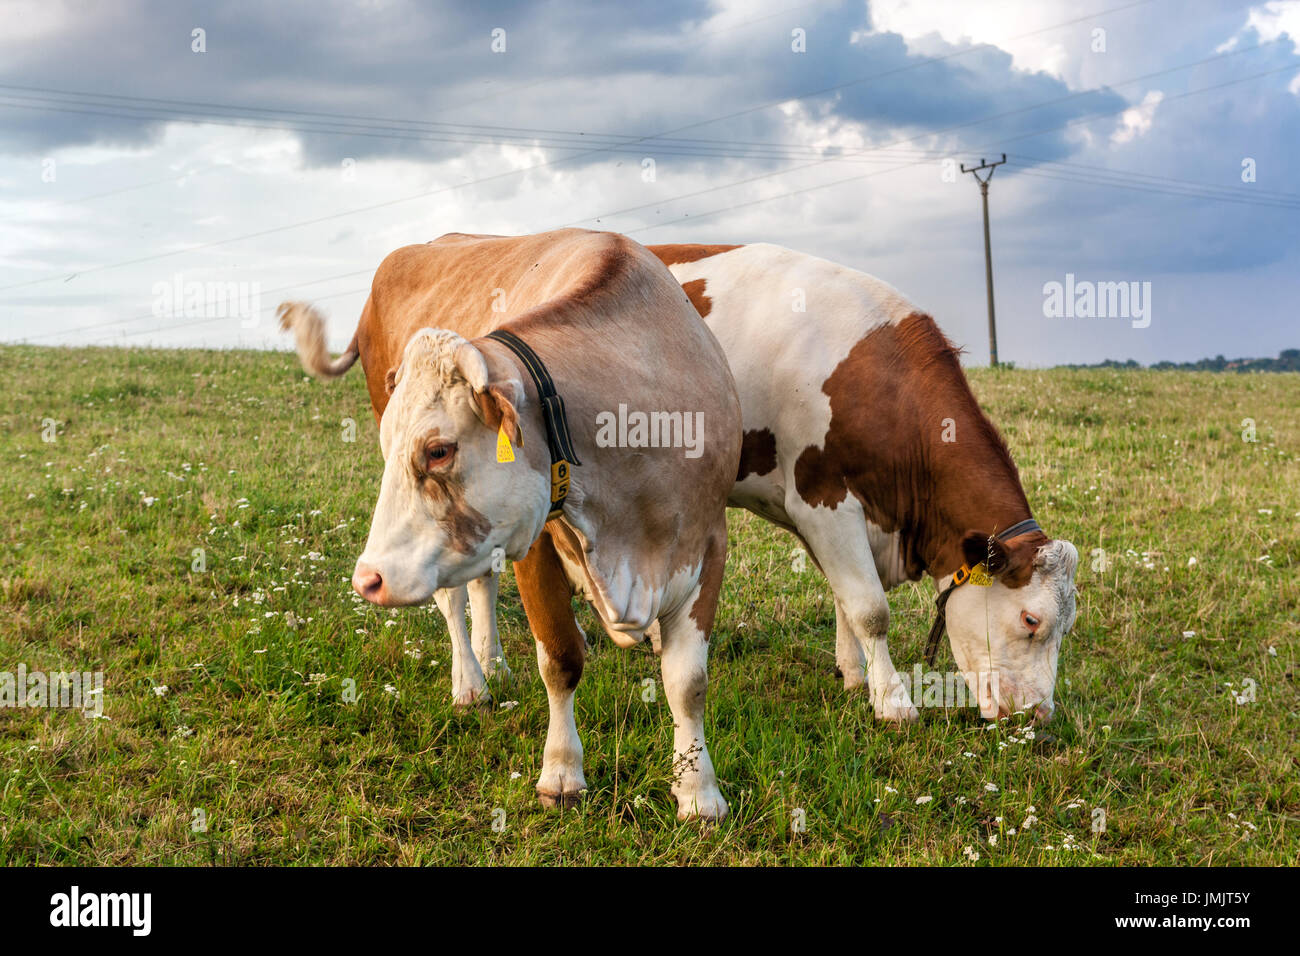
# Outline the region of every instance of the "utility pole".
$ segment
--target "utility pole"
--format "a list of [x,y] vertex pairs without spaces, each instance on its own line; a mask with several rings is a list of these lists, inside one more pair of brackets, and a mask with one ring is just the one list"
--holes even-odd
[[[1004,152],[1001,160],[990,164],[982,158],[979,166],[967,168],[963,163],[960,168],[962,173],[971,173],[980,186],[983,205],[984,243],[986,266],[986,280],[990,358],[991,366],[995,368],[998,364],[996,338],[995,317],[988,202],[989,183],[996,168],[1008,161]],[[989,171],[982,179],[977,173],[985,169]]]

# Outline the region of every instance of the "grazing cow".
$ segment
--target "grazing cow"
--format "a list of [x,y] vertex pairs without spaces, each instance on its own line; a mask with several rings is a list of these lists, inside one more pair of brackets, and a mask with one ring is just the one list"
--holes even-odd
[[[538,662],[551,707],[538,795],[548,805],[571,803],[586,786],[572,700],[585,662],[585,643],[570,606],[575,591],[591,602],[610,637],[625,647],[651,635],[661,643],[664,688],[674,719],[674,787],[679,817],[722,817],[728,808],[718,788],[702,730],[707,650],[725,562],[725,507],[740,455],[741,419],[737,394],[722,349],[665,268],[643,247],[615,233],[563,230],[519,239],[456,235],[395,251],[380,265],[349,351],[331,363],[324,349],[321,316],[300,303],[281,305],[282,324],[295,332],[304,367],[327,378],[341,374],[360,357],[378,422],[385,467],[369,536],[352,584],[365,599],[387,606],[423,603],[441,589],[461,668],[480,667],[464,635],[463,586],[491,574],[495,553],[513,559],[520,595],[536,640]],[[609,440],[608,419],[627,410],[695,426],[688,443]]]
[[868,684],[876,716],[896,721],[918,715],[895,670],[887,648],[889,607],[885,591],[927,573],[935,579],[955,659],[988,717],[1031,708],[1039,719],[1050,719],[1060,643],[1074,623],[1077,551],[1068,541],[1050,539],[1037,527],[1006,444],[977,404],[958,361],[957,352],[935,323],[888,285],[862,273],[777,246],[663,245],[651,249],[673,272],[724,347],[740,390],[745,431],[741,463],[729,500],[797,533],[831,584],[836,606],[836,658],[846,689]]
[[[890,286],[866,274],[775,245],[665,245],[649,247],[669,267],[723,346],[739,388],[745,428],[741,464],[728,503],[750,510],[797,534],[832,586],[836,612],[836,661],[846,689],[867,684],[876,717],[905,721],[918,715],[888,653],[889,588],[929,573],[936,581],[942,601],[927,656],[932,657],[945,620],[955,658],[987,718],[1029,708],[1043,721],[1051,717],[1059,649],[1074,621],[1077,550],[1066,540],[1051,540],[1037,527],[1006,444],[979,407],[959,364],[956,351],[935,323]],[[479,584],[469,588],[477,609],[487,605]]]

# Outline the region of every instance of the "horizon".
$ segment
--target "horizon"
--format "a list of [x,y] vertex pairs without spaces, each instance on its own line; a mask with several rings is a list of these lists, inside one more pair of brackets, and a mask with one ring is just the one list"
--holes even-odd
[[[297,361],[298,355],[289,333],[282,333],[287,343],[270,342],[253,344],[209,345],[164,345],[150,344],[125,346],[107,342],[87,344],[71,343],[46,344],[25,341],[0,342],[0,348],[26,347],[56,349],[116,349],[129,348],[142,351],[186,351],[283,353]],[[1139,370],[1164,371],[1159,365],[1171,364],[1180,366],[1221,360],[1229,364],[1263,362],[1276,362],[1288,352],[1296,353],[1300,348],[1284,348],[1275,356],[1244,356],[1228,357],[1222,354],[1177,362],[1165,358],[1149,363],[1138,363]],[[999,367],[1015,370],[1029,371],[1067,368],[1086,369],[1114,366],[1126,366],[1135,359],[1105,358],[1093,363],[1060,363],[1049,365],[1022,364],[1014,360],[1001,361]],[[1299,370],[1246,369],[1251,372],[1278,374]],[[987,365],[971,365],[962,360],[962,368],[979,368]],[[966,359],[970,354],[959,347],[959,359]],[[1204,369],[1216,373],[1230,370]]]
[[[395,248],[450,232],[529,233],[569,225],[623,232],[640,242],[775,242],[867,272],[893,285],[938,322],[974,365],[988,361],[980,192],[960,166],[1009,155],[992,180],[989,199],[999,358],[1027,369],[1112,361],[1187,362],[1232,353],[1269,358],[1294,345],[1296,275],[1300,275],[1300,200],[1289,155],[1300,140],[1300,1],[1241,4],[1097,1],[1088,15],[1063,0],[975,7],[944,0],[918,8],[901,0],[748,4],[686,0],[652,10],[624,8],[617,23],[583,0],[560,0],[545,10],[509,3],[472,11],[383,3],[359,18],[345,3],[268,12],[250,4],[210,10],[191,3],[87,9],[23,3],[0,47],[0,219],[0,342],[24,344],[286,348],[271,314],[281,298],[307,298],[322,305],[335,353],[348,342],[378,262]],[[161,288],[241,286],[259,302],[256,311],[187,315]]]

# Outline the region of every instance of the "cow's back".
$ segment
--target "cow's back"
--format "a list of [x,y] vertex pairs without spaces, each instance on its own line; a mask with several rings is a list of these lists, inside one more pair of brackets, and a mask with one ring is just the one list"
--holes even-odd
[[599,281],[599,263],[616,252],[618,236],[607,233],[565,230],[531,236],[507,237],[451,233],[425,244],[405,246],[389,254],[378,267],[357,331],[359,352],[376,417],[381,417],[388,397],[384,376],[399,363],[405,344],[421,328],[432,327],[452,330],[468,339],[477,338],[535,307],[579,293],[584,285]]
[[797,455],[807,443],[821,440],[830,417],[829,397],[823,389],[826,382],[860,341],[877,328],[903,321],[917,308],[886,282],[834,263],[768,243],[737,246],[699,245],[657,245],[648,248],[668,266],[723,347],[734,374],[741,400],[746,433],[746,453],[758,456],[749,467],[762,470],[768,442],[787,442],[786,454]]

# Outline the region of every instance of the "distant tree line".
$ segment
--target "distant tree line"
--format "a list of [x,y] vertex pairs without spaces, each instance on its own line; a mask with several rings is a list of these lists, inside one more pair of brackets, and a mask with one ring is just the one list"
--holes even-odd
[[[1197,361],[1179,363],[1168,361],[1154,363],[1148,367],[1155,370],[1187,370],[1221,372],[1300,372],[1300,349],[1287,349],[1280,352],[1278,358],[1247,358],[1227,359],[1221,354],[1213,358],[1204,358]],[[1102,362],[1090,365],[1073,364],[1064,366],[1070,368],[1110,368],[1129,369],[1144,368],[1141,364],[1131,359],[1124,362],[1108,359]]]

